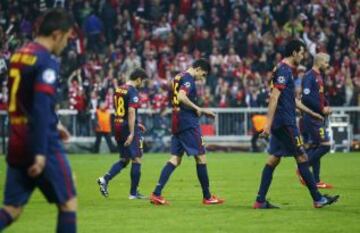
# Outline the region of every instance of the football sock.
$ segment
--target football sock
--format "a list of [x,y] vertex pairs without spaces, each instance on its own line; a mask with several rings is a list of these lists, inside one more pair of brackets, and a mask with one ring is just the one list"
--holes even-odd
[[316,159],[312,161],[312,169],[314,178],[316,183],[319,183],[320,181],[320,159]]
[[196,165],[197,171],[197,175],[202,188],[203,196],[206,200],[207,199],[211,198],[211,195],[209,189],[209,180],[207,170],[207,165],[205,164],[198,164]]
[[139,183],[141,175],[141,164],[139,163],[132,163],[131,172],[130,171],[131,181],[131,185],[130,194],[135,196],[137,194],[137,190]]
[[61,211],[58,213],[57,232],[58,233],[75,233],[76,231],[76,213],[74,212],[67,212]]
[[108,182],[115,176],[119,173],[120,173],[121,170],[126,167],[127,163],[124,163],[126,162],[120,160],[120,161],[117,162],[113,164],[113,165],[110,170],[109,170],[107,174],[104,175],[104,180],[105,178],[106,182]]
[[270,186],[272,180],[274,168],[267,164],[264,166],[262,173],[261,181],[258,193],[256,200],[258,202],[264,202],[266,199],[266,195]]
[[13,220],[10,214],[3,209],[0,209],[0,232],[12,223]]
[[163,188],[167,182],[170,176],[174,170],[175,170],[176,166],[169,162],[167,162],[167,163],[164,167],[162,171],[157,185],[153,193],[158,196],[160,196]]
[[305,162],[301,163],[297,163],[299,171],[306,184],[311,195],[314,201],[319,201],[322,197],[316,186],[315,180],[313,175],[310,171],[309,166],[309,162]]
[[313,173],[316,183],[320,182],[320,161],[321,157],[330,151],[330,146],[328,145],[321,145],[317,147],[307,151],[307,153],[309,158],[309,162],[313,169]]

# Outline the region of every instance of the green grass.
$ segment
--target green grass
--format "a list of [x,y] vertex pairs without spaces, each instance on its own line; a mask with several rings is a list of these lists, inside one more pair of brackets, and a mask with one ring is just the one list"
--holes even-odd
[[[209,153],[208,158],[210,179],[212,192],[226,199],[226,204],[219,206],[202,206],[201,201],[201,191],[198,183],[193,158],[184,158],[183,164],[175,171],[163,193],[170,202],[171,206],[151,206],[148,201],[138,200],[129,201],[127,198],[129,189],[129,167],[111,182],[110,189],[110,198],[104,199],[99,193],[96,178],[106,172],[118,156],[113,155],[89,155],[69,156],[76,179],[79,202],[78,226],[79,232],[89,233],[94,232],[120,232],[124,233],[141,232],[148,233],[171,232],[191,233],[196,232],[285,232],[314,232],[318,233],[343,232],[360,232],[358,221],[360,214],[360,174],[359,170],[360,158],[360,153],[341,153],[329,155],[323,159],[322,168],[322,178],[337,187],[327,193],[337,193],[341,195],[341,199],[336,205],[320,209],[314,209],[309,195],[306,189],[299,184],[295,175],[295,162],[290,158],[284,159],[276,171],[271,189],[268,196],[273,202],[281,206],[281,210],[255,210],[251,209],[259,183],[260,174],[267,156],[261,154]],[[48,205],[39,192],[35,192],[29,204],[18,222],[9,228],[8,233],[54,232],[56,221],[56,210],[55,206]],[[163,154],[145,154],[142,173],[141,190],[144,194],[149,194],[155,186],[161,170],[168,156]],[[0,167],[0,190],[2,194],[3,187],[5,164],[1,158]]]

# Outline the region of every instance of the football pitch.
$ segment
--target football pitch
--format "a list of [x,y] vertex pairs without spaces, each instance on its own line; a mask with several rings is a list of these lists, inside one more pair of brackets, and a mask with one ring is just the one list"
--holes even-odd
[[[238,153],[208,153],[208,168],[210,177],[211,191],[215,194],[226,199],[225,205],[216,206],[202,206],[201,201],[201,189],[196,176],[196,170],[193,159],[184,157],[182,165],[176,169],[162,194],[172,203],[168,206],[153,206],[146,200],[128,200],[129,184],[130,176],[128,167],[112,180],[109,187],[110,196],[106,199],[100,195],[96,180],[99,176],[104,174],[117,159],[117,155],[70,155],[71,163],[76,181],[79,203],[78,222],[78,232],[87,233],[95,232],[144,233],[157,233],[168,232],[172,233],[215,232],[268,232],[272,233],[283,232],[312,232],[316,233],[349,232],[360,232],[359,218],[360,214],[360,153],[342,153],[330,154],[322,159],[322,179],[334,185],[335,189],[322,191],[325,193],[341,195],[339,202],[332,206],[328,206],[322,209],[313,209],[310,196],[306,188],[301,186],[295,174],[295,164],[294,159],[290,158],[283,159],[274,175],[273,183],[268,196],[273,203],[279,205],[282,209],[274,210],[255,210],[251,208],[258,188],[261,171],[266,158],[266,154]],[[55,231],[56,219],[56,207],[48,204],[38,191],[33,195],[29,204],[18,222],[10,227],[6,232],[13,233],[50,233]],[[142,170],[140,189],[143,194],[149,195],[156,184],[161,170],[168,158],[167,154],[145,154]],[[4,157],[0,157],[0,189],[2,198],[5,169]]]

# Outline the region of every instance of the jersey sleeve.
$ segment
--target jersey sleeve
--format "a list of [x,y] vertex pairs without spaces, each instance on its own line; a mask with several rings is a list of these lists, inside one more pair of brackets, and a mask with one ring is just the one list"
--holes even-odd
[[183,76],[183,77],[180,83],[180,87],[179,90],[184,90],[188,96],[188,94],[189,94],[192,88],[194,88],[195,83],[194,82],[189,76]]
[[53,110],[52,105],[53,99],[56,91],[57,75],[57,70],[56,66],[44,65],[43,67],[39,67],[38,70],[34,85],[34,93],[32,118],[33,120],[34,129],[31,133],[31,137],[33,141],[33,152],[36,156],[36,154],[47,155],[48,147],[48,132]]
[[139,101],[138,92],[132,89],[130,89],[129,92],[129,105],[127,106],[135,108],[139,108]]
[[36,77],[34,89],[35,93],[40,92],[45,93],[49,95],[55,95],[56,91],[57,75],[57,67],[54,63],[54,65],[44,65],[39,67],[39,70]]
[[287,82],[287,81],[289,78],[289,74],[286,73],[280,70],[279,70],[275,72],[272,79],[273,87],[279,89],[281,91],[286,88]]

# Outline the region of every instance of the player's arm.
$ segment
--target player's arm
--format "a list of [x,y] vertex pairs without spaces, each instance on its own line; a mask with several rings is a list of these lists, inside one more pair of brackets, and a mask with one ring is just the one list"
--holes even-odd
[[207,109],[201,108],[192,102],[187,96],[187,94],[185,90],[181,89],[178,94],[178,100],[185,105],[191,108],[196,111],[199,116],[202,114],[204,114],[207,116],[215,118],[215,113]]
[[319,119],[320,120],[324,120],[323,116],[322,116],[319,114],[314,112],[304,105],[299,99],[295,99],[296,104],[296,108],[297,108],[301,111],[306,113],[314,117]]
[[55,86],[56,80],[56,70],[49,67],[43,70],[40,70],[36,79],[34,87],[33,110],[30,114],[31,120],[33,124],[33,128],[30,133],[32,142],[32,151],[35,156],[33,165],[28,169],[28,173],[30,177],[35,177],[41,174],[45,166],[47,153],[48,149],[48,136],[49,126],[51,119],[53,115],[52,104],[52,99],[56,92]]
[[[30,177],[35,177],[41,174],[45,166],[47,153],[46,154],[48,142],[48,134],[49,124],[51,117],[51,96],[47,93],[36,91],[34,98],[34,105],[32,117],[33,125],[33,129],[31,133],[31,137],[33,140],[33,152],[35,156],[33,165],[28,169],[28,173]],[[43,86],[38,86],[39,89]]]
[[270,95],[268,107],[268,110],[266,123],[262,134],[264,138],[269,136],[271,127],[275,113],[280,95],[281,94],[281,90],[277,88],[272,88]]
[[63,141],[64,142],[68,142],[69,138],[70,140],[71,135],[70,133],[64,125],[59,121],[58,126],[57,124],[57,129],[60,135],[60,137]]
[[132,142],[134,137],[136,114],[136,109],[133,107],[129,107],[128,110],[128,119],[129,133],[130,133],[127,139],[124,144],[124,146],[129,146]]

